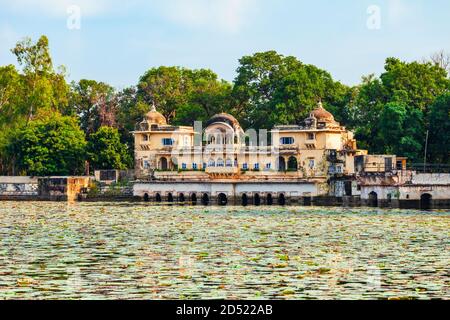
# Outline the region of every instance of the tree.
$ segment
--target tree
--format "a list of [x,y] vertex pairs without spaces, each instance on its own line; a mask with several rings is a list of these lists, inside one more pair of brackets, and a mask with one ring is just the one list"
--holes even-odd
[[21,125],[21,113],[19,108],[23,94],[23,89],[20,77],[20,75],[13,65],[2,67],[0,67],[0,174],[6,174],[11,171],[12,159],[8,158],[6,148],[11,133],[17,126]]
[[429,159],[431,162],[438,163],[450,164],[450,97],[450,93],[446,93],[436,99],[430,109],[429,120],[429,128],[430,132],[429,141]]
[[447,72],[439,66],[429,62],[423,63],[415,62],[407,63],[395,58],[389,58],[386,60],[385,71],[380,78],[385,88],[390,101],[395,102],[400,102],[412,107],[426,112],[428,108],[434,101],[436,97],[444,93],[450,89],[450,81],[447,77]]
[[176,116],[173,121],[174,124],[183,125],[192,125],[196,121],[206,121],[216,114],[223,112],[230,112],[232,102],[230,98],[231,97],[232,85],[224,80],[219,80],[216,74],[209,70],[200,70],[192,72],[192,83],[191,92],[189,93],[188,102],[184,105],[179,106],[177,109]]
[[189,115],[189,108],[192,108],[201,113],[195,113],[201,120],[213,116],[216,112],[229,111],[230,101],[231,85],[223,80],[219,80],[217,75],[210,70],[205,69],[195,70],[191,70],[186,68],[172,67],[159,67],[147,71],[140,79],[138,86],[137,99],[149,105],[155,104],[160,112],[164,115],[168,122],[183,125],[192,124],[192,114]]
[[16,130],[8,146],[8,150],[10,155],[14,156],[17,168],[21,174],[41,176],[54,175],[63,175],[79,174],[84,172],[83,167],[85,156],[85,151],[86,143],[83,131],[81,131],[75,118],[71,117],[63,116],[57,113],[51,112],[45,113],[41,112],[36,115],[36,118],[28,123],[28,125]]
[[434,53],[430,56],[431,60],[434,64],[447,71],[447,73],[450,73],[450,54],[446,52],[443,50],[440,51],[435,53]]
[[398,147],[398,142],[401,138],[403,133],[403,126],[406,116],[406,107],[402,104],[389,103],[384,106],[381,114],[379,124],[379,137],[383,144],[385,152],[389,154],[395,154]]
[[380,131],[380,123],[384,122],[380,117],[387,104],[392,103],[407,106],[408,115],[415,124],[414,129],[409,133],[413,135],[408,139],[406,134],[403,140],[403,149],[395,149],[404,154],[409,154],[412,159],[418,160],[418,155],[414,155],[415,150],[422,150],[425,129],[428,110],[436,97],[450,90],[450,81],[447,77],[447,72],[438,65],[430,62],[415,62],[407,63],[395,58],[387,58],[385,66],[385,72],[378,78],[372,75],[363,79],[363,83],[355,88],[356,95],[345,108],[349,117],[347,122],[343,123],[355,131],[360,147],[366,148],[373,153],[387,153],[392,146],[384,147],[385,141],[379,139],[385,134]]
[[137,89],[134,87],[129,87],[124,89],[117,94],[117,127],[121,136],[121,141],[126,144],[127,144],[130,150],[134,150],[134,139],[131,133],[135,128],[136,124],[142,121],[144,115],[150,110],[150,106],[142,101],[138,100],[137,93]]
[[413,162],[419,162],[424,143],[424,126],[422,113],[417,109],[407,107],[403,104],[393,103],[387,103],[384,107],[380,117],[378,134],[385,153],[408,157]]
[[69,89],[65,79],[65,72],[64,67],[60,67],[58,72],[55,72],[50,54],[48,40],[46,36],[41,36],[38,41],[33,45],[31,38],[26,38],[22,41],[18,42],[15,47],[11,50],[16,56],[23,73],[21,79],[24,89],[22,97],[21,109],[21,113],[27,117],[27,121],[32,120],[33,116],[41,109],[51,109],[57,111],[64,112],[68,104],[68,97]]
[[97,170],[120,169],[120,170],[130,168],[132,163],[132,159],[128,152],[127,146],[120,141],[120,136],[118,130],[110,127],[101,126],[98,131],[90,136],[87,148],[87,154],[92,169]]
[[270,115],[270,122],[266,124],[266,128],[270,128],[274,125],[279,124],[300,124],[308,115],[312,109],[316,107],[318,100],[321,100],[327,109],[336,115],[338,121],[342,115],[341,111],[346,99],[349,88],[338,82],[334,82],[329,73],[311,65],[301,65],[290,74],[282,78],[276,88],[273,99],[269,104],[274,111]]
[[173,67],[160,67],[158,68],[150,69],[141,77],[138,86],[138,95],[141,100],[149,105],[154,104],[158,106],[158,110],[165,116],[169,123],[176,115],[176,112],[179,107],[186,104],[189,99],[189,94],[192,86],[191,71],[185,68]]
[[270,128],[275,124],[293,124],[301,122],[316,105],[321,98],[326,106],[336,110],[336,103],[340,103],[346,94],[347,88],[339,83],[334,82],[330,74],[312,65],[305,65],[294,57],[286,57],[274,51],[268,51],[241,58],[239,62],[238,75],[235,80],[233,91],[234,105],[234,111],[245,127],[250,127],[255,129]]
[[72,89],[70,103],[72,114],[76,114],[80,118],[81,127],[88,137],[102,126],[116,126],[116,115],[118,107],[117,97],[114,88],[105,83],[92,80],[81,79],[78,83],[72,83]]

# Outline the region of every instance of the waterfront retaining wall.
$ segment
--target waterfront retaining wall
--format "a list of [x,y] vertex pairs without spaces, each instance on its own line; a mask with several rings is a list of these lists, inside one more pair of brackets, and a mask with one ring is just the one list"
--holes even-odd
[[36,198],[39,194],[38,187],[38,178],[30,177],[20,177],[0,176],[0,200],[7,200],[28,199],[32,199]]
[[233,204],[237,205],[246,204],[308,204],[312,203],[312,199],[320,194],[320,189],[318,184],[314,183],[278,183],[269,181],[262,183],[226,182],[203,182],[199,183],[191,182],[142,182],[134,184],[134,196],[147,201],[158,202],[194,202],[209,204]]

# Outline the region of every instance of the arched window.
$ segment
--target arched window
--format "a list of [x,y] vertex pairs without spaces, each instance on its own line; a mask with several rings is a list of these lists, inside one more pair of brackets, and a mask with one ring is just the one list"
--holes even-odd
[[233,161],[231,159],[227,159],[226,162],[226,167],[233,167]]
[[219,158],[217,162],[217,167],[224,167],[225,165],[225,163],[223,159]]
[[296,157],[293,156],[289,158],[288,163],[288,170],[293,171],[299,170],[298,169],[298,162]]
[[167,158],[163,157],[160,160],[160,164],[159,169],[163,171],[169,170],[168,169],[168,162]]
[[283,172],[286,171],[286,162],[284,158],[285,157],[279,157],[278,162],[278,167],[279,171]]
[[210,159],[208,163],[208,166],[211,167],[215,167],[215,165],[216,165],[214,160],[212,159]]

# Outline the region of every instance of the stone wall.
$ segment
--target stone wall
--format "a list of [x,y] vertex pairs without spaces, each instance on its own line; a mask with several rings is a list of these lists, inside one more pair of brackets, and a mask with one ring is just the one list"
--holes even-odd
[[195,198],[199,203],[204,199],[208,199],[208,204],[222,204],[242,204],[277,204],[302,204],[311,202],[313,198],[320,194],[319,185],[315,183],[277,183],[268,181],[256,183],[234,182],[160,182],[134,183],[134,196],[148,201],[159,202],[188,202]]
[[84,189],[88,188],[90,177],[31,177],[9,176],[7,177],[0,177],[0,200],[34,200],[38,201],[42,200],[57,201],[76,200],[77,196]]
[[18,177],[0,176],[0,200],[11,200],[29,198],[31,199],[38,196],[38,179],[31,177]]

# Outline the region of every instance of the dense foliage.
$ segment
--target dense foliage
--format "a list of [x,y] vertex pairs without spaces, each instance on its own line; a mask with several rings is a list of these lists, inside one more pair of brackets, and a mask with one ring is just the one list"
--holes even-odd
[[443,54],[433,56],[430,61],[404,62],[394,58],[387,58],[384,72],[378,77],[371,75],[363,77],[360,85],[350,87],[334,80],[328,72],[312,65],[305,64],[294,57],[281,55],[274,51],[262,52],[240,58],[235,81],[230,83],[220,79],[213,71],[204,69],[195,70],[179,67],[163,67],[149,69],[138,79],[137,84],[119,91],[106,83],[85,79],[68,84],[64,68],[54,68],[49,49],[48,39],[44,35],[35,43],[27,39],[18,43],[11,51],[17,58],[19,69],[12,65],[0,66],[0,174],[71,174],[83,172],[84,161],[89,160],[91,170],[132,167],[134,146],[131,132],[154,102],[169,122],[176,125],[192,125],[195,120],[204,121],[217,113],[227,112],[236,116],[244,128],[269,129],[276,124],[296,124],[303,120],[320,99],[342,124],[355,131],[360,147],[367,149],[372,153],[392,153],[409,157],[412,162],[423,162],[427,131],[429,135],[428,162],[450,164],[450,85]]
[[99,130],[90,136],[87,148],[87,153],[90,164],[94,169],[107,170],[112,168],[121,170],[129,168],[132,164],[131,157],[127,150],[127,146],[121,143],[119,133],[117,129],[104,126],[99,128]]
[[56,114],[39,116],[29,122],[27,126],[23,126],[12,135],[8,148],[10,153],[13,157],[18,173],[25,173],[29,175],[39,176],[48,175],[71,175],[82,174],[84,171],[84,164],[86,143],[84,134],[80,129],[76,119],[72,117],[67,117]]

